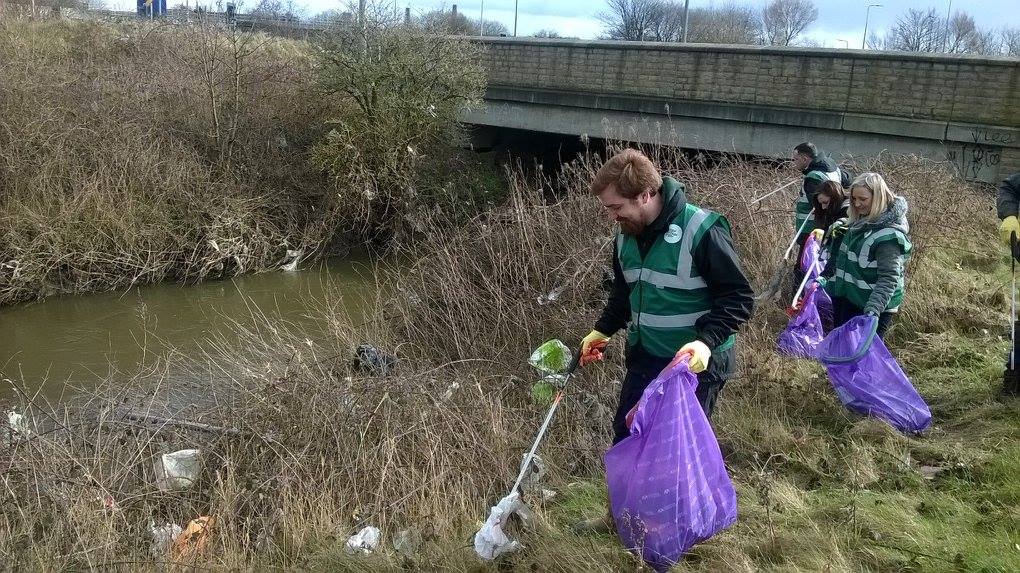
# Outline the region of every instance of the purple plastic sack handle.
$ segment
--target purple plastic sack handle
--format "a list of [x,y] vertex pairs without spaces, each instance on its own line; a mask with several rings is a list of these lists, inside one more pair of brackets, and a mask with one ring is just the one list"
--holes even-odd
[[841,364],[855,362],[860,359],[867,353],[871,346],[877,333],[878,322],[878,318],[868,315],[870,327],[868,334],[862,342],[861,348],[849,356],[844,356],[818,355],[817,359],[821,362],[828,364]]

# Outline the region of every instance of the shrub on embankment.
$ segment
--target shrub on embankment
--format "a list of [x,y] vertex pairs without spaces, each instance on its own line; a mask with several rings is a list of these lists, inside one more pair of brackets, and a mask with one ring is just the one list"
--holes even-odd
[[366,31],[340,23],[315,44],[216,26],[12,20],[0,20],[0,246],[0,305],[56,293],[104,290],[167,280],[196,281],[273,268],[291,249],[317,253],[403,232],[421,210],[440,210],[472,203],[461,174],[471,160],[456,153],[455,109],[480,97],[483,79],[466,43],[448,42],[415,29],[373,23]]
[[[28,410],[39,425],[52,430],[28,440],[10,440],[0,450],[6,471],[0,497],[0,554],[11,563],[39,568],[103,567],[116,563],[150,563],[148,521],[182,523],[200,514],[217,516],[215,540],[193,564],[223,569],[281,567],[337,570],[468,569],[478,567],[469,540],[492,502],[505,494],[545,410],[528,396],[536,375],[524,362],[531,349],[552,336],[575,343],[587,332],[604,301],[598,286],[608,259],[611,228],[586,188],[597,162],[589,157],[566,168],[572,191],[562,202],[546,203],[536,182],[515,175],[511,202],[459,228],[426,219],[424,240],[404,245],[400,257],[413,266],[382,273],[392,288],[365,326],[324,307],[334,337],[324,346],[268,321],[255,332],[238,332],[250,354],[228,344],[210,367],[209,387],[183,388],[166,384],[159,368],[129,385],[112,384],[78,404],[63,406],[50,420],[39,407]],[[684,566],[696,570],[1015,570],[1020,426],[1013,407],[991,399],[1001,366],[1005,294],[988,193],[958,180],[943,166],[909,158],[869,162],[911,201],[916,249],[909,272],[907,301],[889,342],[935,413],[934,428],[923,438],[905,438],[880,423],[851,416],[840,406],[819,367],[776,356],[773,342],[786,317],[776,303],[763,303],[740,337],[741,368],[722,393],[714,423],[740,496],[740,519],[734,527],[695,550]],[[537,511],[534,531],[521,535],[527,549],[504,559],[504,569],[614,572],[635,567],[612,537],[578,538],[564,531],[571,520],[604,511],[600,461],[622,371],[622,342],[615,340],[607,363],[586,369],[576,378],[540,452],[549,471],[541,485],[558,493],[551,501],[528,495]],[[752,206],[748,202],[796,175],[761,165],[727,162],[713,168],[694,168],[664,151],[657,157],[664,170],[687,182],[691,200],[724,212],[733,224],[736,243],[755,286],[766,283],[790,231],[789,195]],[[197,446],[204,450],[205,470],[193,489],[173,494],[157,491],[151,467],[156,453]],[[371,376],[350,366],[354,346],[366,340],[396,353],[402,362],[386,376]],[[365,523],[383,528],[385,549],[368,557],[346,556],[342,542]],[[171,424],[140,424],[124,417],[126,409],[238,429],[239,434],[219,434]],[[422,541],[412,557],[401,557],[391,549],[395,534],[410,527]],[[209,398],[195,407],[196,393]]]
[[88,292],[170,279],[194,281],[267,268],[304,243],[309,219],[305,212],[318,203],[322,177],[306,166],[301,151],[314,135],[315,116],[307,49],[290,42],[243,34],[228,35],[211,28],[58,22],[0,21],[0,176],[0,305],[54,292]]

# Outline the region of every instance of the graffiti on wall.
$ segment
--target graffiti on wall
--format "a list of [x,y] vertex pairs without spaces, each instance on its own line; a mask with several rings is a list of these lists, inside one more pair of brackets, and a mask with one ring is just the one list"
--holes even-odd
[[999,166],[1002,161],[1003,146],[1015,146],[1018,140],[1016,133],[1010,131],[981,128],[974,128],[970,132],[966,142],[952,144],[946,148],[947,160],[954,164],[965,179],[989,182],[995,182],[999,177]]

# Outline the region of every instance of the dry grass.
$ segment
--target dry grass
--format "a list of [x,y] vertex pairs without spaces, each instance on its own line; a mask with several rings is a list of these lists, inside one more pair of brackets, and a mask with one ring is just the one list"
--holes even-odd
[[[554,336],[575,344],[589,329],[605,299],[599,288],[609,251],[610,227],[583,188],[597,161],[589,156],[565,168],[573,191],[556,204],[542,200],[540,181],[512,175],[512,201],[456,229],[439,220],[423,222],[426,239],[402,245],[398,267],[379,270],[386,288],[368,325],[356,325],[333,304],[322,309],[333,334],[328,344],[306,343],[302,334],[267,320],[200,366],[209,369],[208,388],[178,388],[166,381],[170,366],[53,410],[40,404],[28,409],[43,432],[29,440],[10,438],[0,450],[0,558],[23,569],[109,568],[114,562],[152,567],[145,527],[150,519],[180,523],[206,513],[220,519],[214,548],[196,564],[217,569],[307,568],[357,570],[480,570],[469,541],[487,507],[507,490],[544,410],[527,396],[536,375],[523,361],[535,345]],[[997,324],[1004,299],[996,249],[978,238],[992,234],[987,192],[959,181],[942,166],[911,158],[882,158],[862,164],[884,172],[895,190],[911,199],[915,243],[908,298],[890,344],[936,412],[935,428],[927,438],[904,438],[880,423],[853,418],[839,406],[818,368],[779,357],[771,350],[784,318],[779,305],[764,304],[740,337],[742,368],[723,393],[715,425],[740,493],[741,518],[735,527],[694,551],[682,568],[701,570],[940,570],[960,566],[1008,571],[1016,536],[1018,491],[1007,476],[1020,465],[1017,419],[990,398],[1002,344],[997,331],[981,332]],[[559,492],[550,503],[531,499],[540,508],[534,531],[523,536],[528,549],[503,561],[510,570],[632,570],[637,564],[609,538],[574,538],[563,528],[572,519],[599,511],[601,462],[622,370],[620,341],[615,341],[609,361],[578,376],[541,452],[550,470],[544,485]],[[678,155],[656,150],[662,168],[687,183],[691,199],[726,213],[749,274],[759,286],[771,276],[788,234],[790,194],[751,208],[747,201],[795,177],[787,170],[736,161],[695,167]],[[207,464],[200,482],[188,492],[169,494],[154,489],[151,465],[156,453],[200,444]],[[368,557],[347,557],[342,541],[365,523],[381,526],[388,542],[398,530],[414,527],[425,541],[411,560],[387,551]],[[356,344],[366,341],[398,354],[402,361],[394,373],[375,377],[355,370],[348,361]],[[236,428],[227,435],[129,421],[127,410]],[[933,482],[919,476],[921,464],[947,469]],[[109,493],[119,508],[105,511],[99,500]]]
[[323,175],[308,167],[305,152],[316,135],[317,98],[311,97],[311,69],[305,44],[207,27],[53,21],[0,20],[0,156],[0,305],[55,293],[105,290],[166,280],[197,281],[265,269],[279,262],[288,248],[313,247],[332,237],[331,224],[324,215]]

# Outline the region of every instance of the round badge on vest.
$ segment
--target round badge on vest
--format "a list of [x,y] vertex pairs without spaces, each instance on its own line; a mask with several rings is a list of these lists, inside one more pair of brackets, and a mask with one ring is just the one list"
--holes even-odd
[[678,225],[674,224],[670,224],[664,236],[664,239],[666,243],[674,244],[681,240],[682,234],[682,230]]

